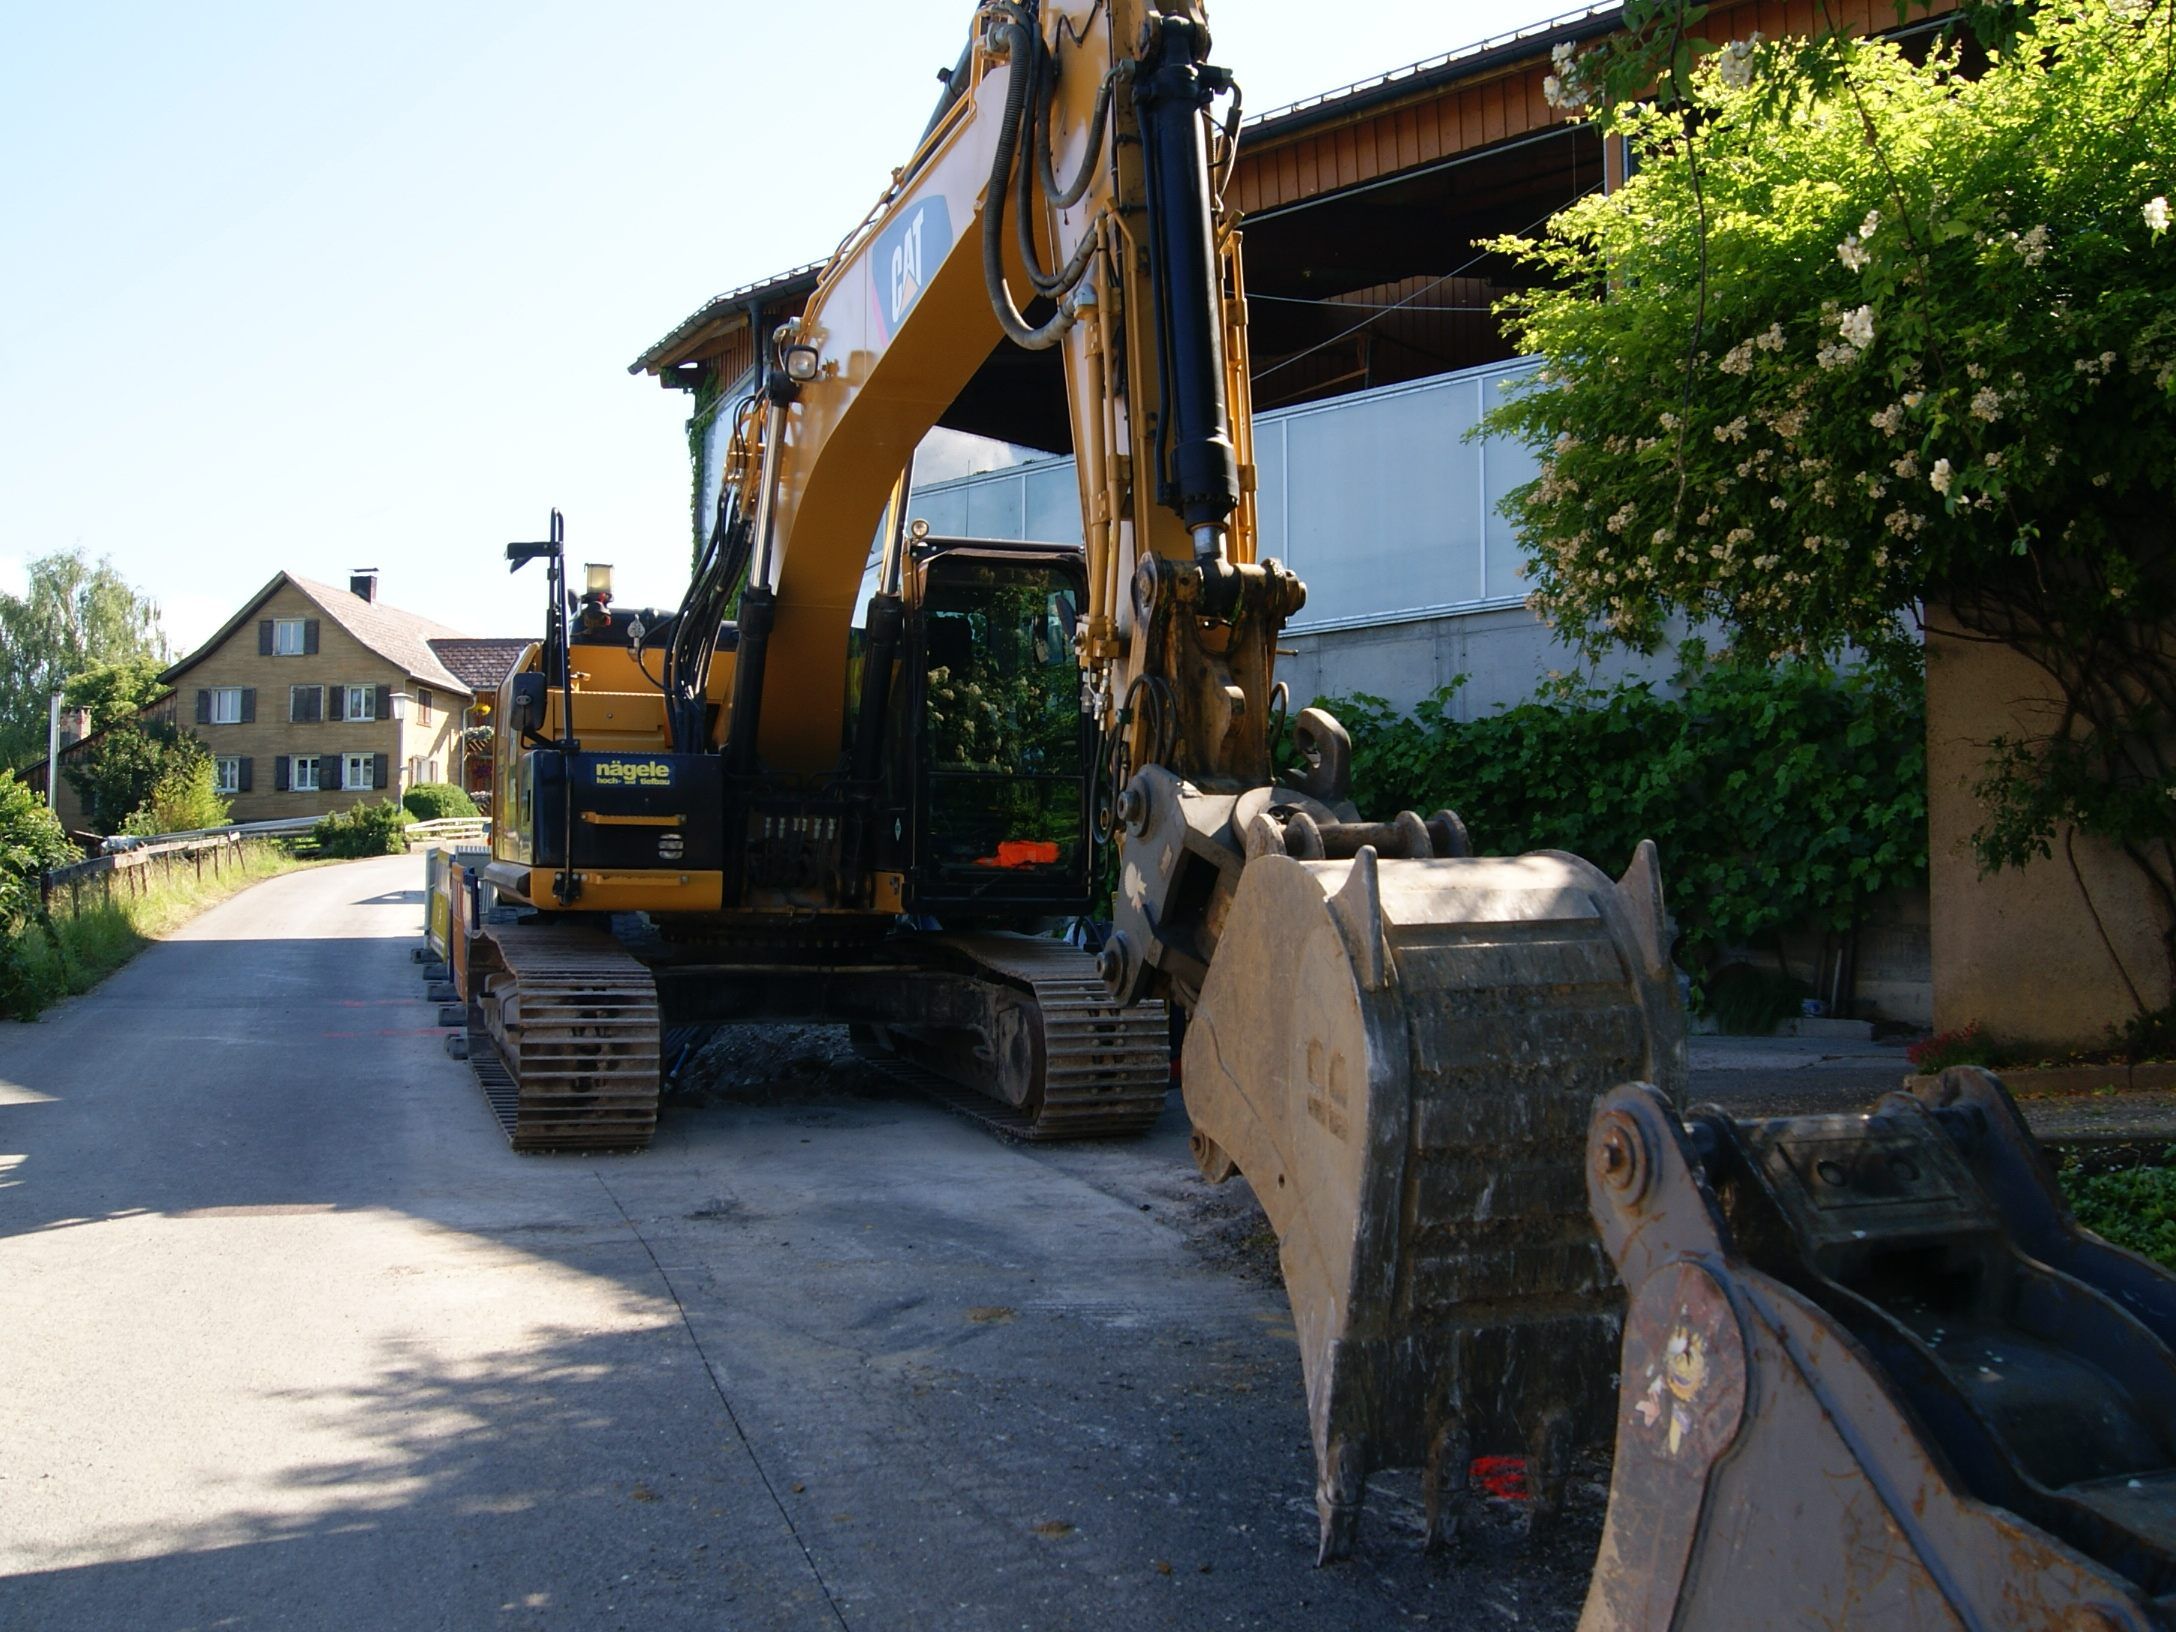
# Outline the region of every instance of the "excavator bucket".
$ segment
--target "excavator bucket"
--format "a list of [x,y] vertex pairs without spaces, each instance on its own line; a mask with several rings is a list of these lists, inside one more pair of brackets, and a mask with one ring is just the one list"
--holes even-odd
[[1921,1096],[1889,1095],[1869,1114],[1739,1122],[1712,1111],[1686,1121],[1644,1083],[1621,1086],[1596,1110],[1586,1174],[1594,1219],[1629,1290],[1610,1507],[1581,1632],[1808,1627],[2083,1632],[2170,1627],[2176,1619],[2176,1277],[2077,1228],[2016,1108],[1993,1076],[1959,1067]]
[[1275,1228],[1301,1349],[1317,1468],[1322,1559],[1348,1551],[1371,1469],[1425,1466],[1432,1537],[1452,1529],[1474,1456],[1525,1455],[1538,1512],[1559,1500],[1574,1448],[1608,1438],[1622,1298],[1588,1220],[1579,1173],[1594,1098],[1627,1077],[1681,1084],[1685,1050],[1654,849],[1644,844],[1622,882],[1567,854],[1382,860],[1372,846],[1343,861],[1260,855],[1241,874],[1186,1036],[1183,1078],[1197,1161],[1213,1180],[1244,1171]]

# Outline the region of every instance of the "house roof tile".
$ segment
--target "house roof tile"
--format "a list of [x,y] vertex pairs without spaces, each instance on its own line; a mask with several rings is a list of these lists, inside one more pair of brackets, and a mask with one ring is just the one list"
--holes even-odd
[[474,694],[480,696],[496,691],[534,639],[524,637],[434,637],[428,643],[444,665]]
[[460,638],[458,632],[423,617],[355,594],[350,590],[281,571],[252,596],[210,639],[159,677],[169,685],[233,636],[282,584],[292,584],[357,641],[411,677],[468,696],[472,689],[447,667],[430,645],[433,639]]

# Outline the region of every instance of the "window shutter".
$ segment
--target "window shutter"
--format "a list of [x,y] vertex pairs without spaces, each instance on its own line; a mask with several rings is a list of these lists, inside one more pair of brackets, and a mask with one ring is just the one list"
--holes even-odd
[[388,755],[380,753],[374,756],[374,771],[373,786],[380,790],[388,789]]
[[375,709],[375,718],[381,721],[390,720],[392,716],[391,697],[391,686],[381,684],[376,688]]
[[274,621],[270,619],[259,620],[258,628],[259,634],[259,655],[274,655]]
[[289,721],[298,723],[304,720],[306,705],[304,699],[306,688],[298,685],[290,685],[290,698]]
[[241,688],[240,709],[240,723],[253,723],[255,719],[256,688]]
[[322,721],[325,689],[322,685],[309,688],[309,697],[307,701],[308,717],[309,721],[314,723]]
[[345,686],[340,684],[331,684],[327,689],[329,694],[327,719],[337,722],[344,720],[346,691]]
[[343,758],[337,754],[328,754],[320,756],[319,777],[320,791],[339,791],[342,787]]
[[304,623],[304,655],[319,655],[319,636],[320,624],[318,619],[307,619]]
[[253,757],[243,756],[239,758],[238,771],[237,791],[245,793],[253,790]]
[[284,792],[290,791],[292,781],[290,756],[282,755],[275,757],[275,791]]
[[198,689],[196,696],[196,707],[195,718],[197,724],[209,724],[211,720],[211,697],[209,689]]

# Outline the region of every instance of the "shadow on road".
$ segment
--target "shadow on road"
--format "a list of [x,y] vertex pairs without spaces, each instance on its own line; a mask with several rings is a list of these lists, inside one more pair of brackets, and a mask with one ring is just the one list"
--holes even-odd
[[1424,1557],[1412,1481],[1378,1483],[1353,1561],[1319,1572],[1300,1373],[1281,1292],[1224,1273],[1197,1238],[1199,1184],[1175,1126],[1144,1147],[1053,1154],[1010,1146],[921,1103],[794,1092],[759,1103],[669,1105],[656,1147],[638,1158],[514,1157],[465,1068],[447,1059],[410,955],[413,891],[364,894],[331,868],[294,877],[287,910],[155,947],[99,990],[34,1026],[0,1027],[0,1362],[19,1385],[0,1401],[0,1626],[176,1628],[487,1626],[1098,1628],[1572,1625],[1596,1542],[1601,1492],[1588,1480],[1560,1532],[1527,1546],[1515,1508],[1485,1506],[1451,1557]]

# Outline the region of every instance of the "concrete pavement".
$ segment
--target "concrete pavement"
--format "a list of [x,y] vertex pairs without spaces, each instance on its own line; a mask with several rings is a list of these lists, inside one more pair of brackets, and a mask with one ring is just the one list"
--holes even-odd
[[13,1629],[626,1627],[770,1629],[1570,1626],[1596,1538],[1598,1488],[1556,1537],[1528,1546],[1492,1511],[1451,1559],[1422,1557],[1411,1482],[1380,1481],[1353,1561],[1318,1572],[1299,1370],[1280,1289],[1231,1269],[1247,1209],[1192,1177],[1176,1112],[1144,1143],[1046,1152],[1007,1145],[920,1101],[830,1089],[733,1104],[671,1104],[650,1153],[604,1159],[512,1157],[465,1068],[445,1058],[408,954],[420,915],[421,861],[393,858],[291,874],[226,903],[36,1026],[0,1026],[0,1618]]

